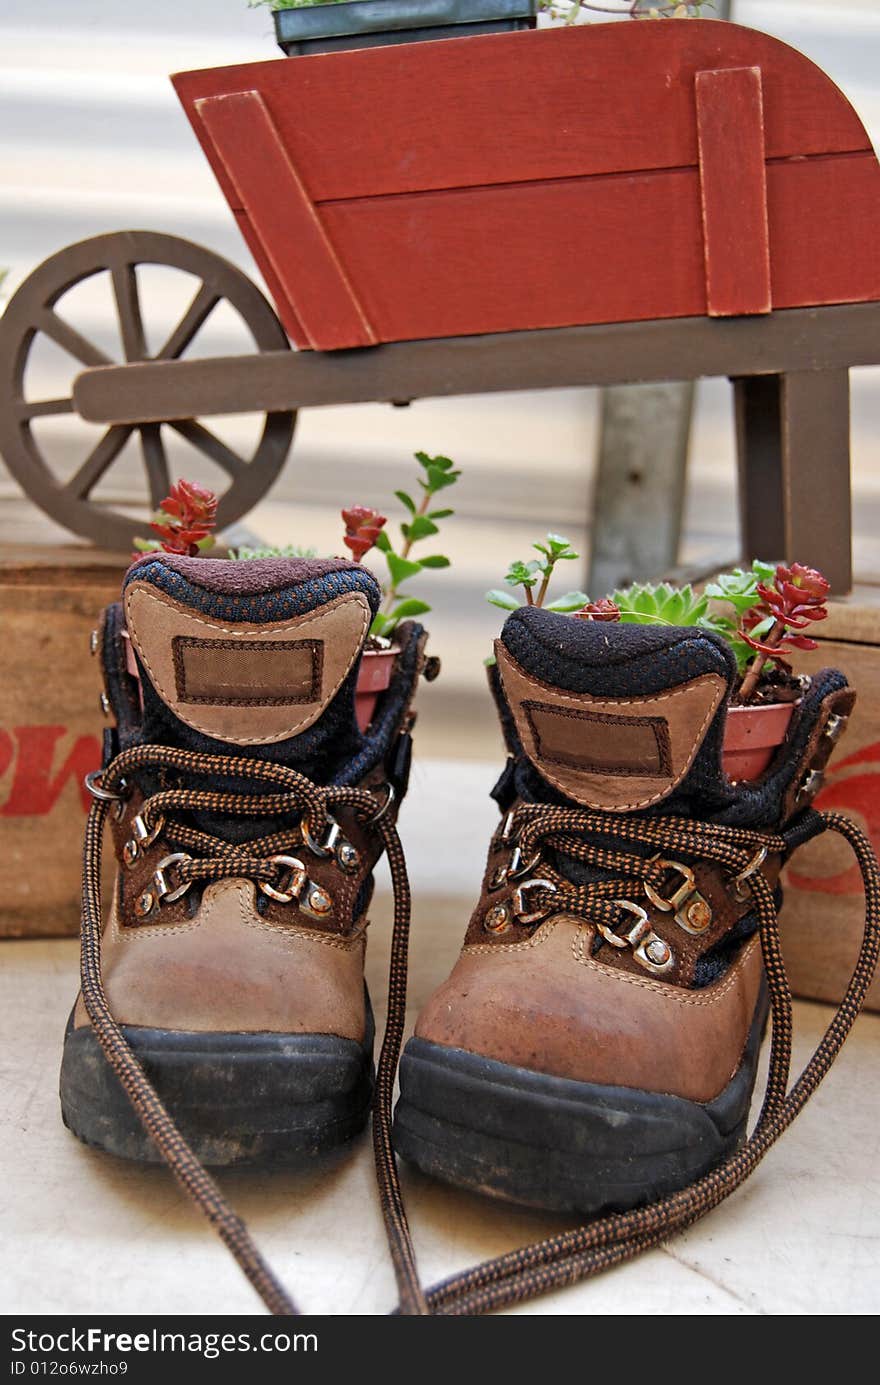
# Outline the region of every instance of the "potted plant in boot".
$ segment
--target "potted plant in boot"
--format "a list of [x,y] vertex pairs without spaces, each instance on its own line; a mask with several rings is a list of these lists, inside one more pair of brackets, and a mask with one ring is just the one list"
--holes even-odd
[[[756,560],[751,567],[721,574],[699,594],[689,586],[677,589],[667,584],[639,584],[614,593],[607,605],[618,609],[621,622],[630,623],[699,626],[725,638],[736,657],[740,680],[727,714],[723,752],[723,769],[733,781],[754,780],[765,772],[785,738],[804,685],[783,656],[784,649],[814,650],[818,644],[803,632],[810,623],[826,618],[829,584],[820,572],[797,563],[773,565]],[[589,607],[581,615],[592,619]]]
[[[585,620],[704,629],[726,640],[737,661],[739,681],[727,712],[722,767],[733,781],[755,780],[764,773],[785,738],[805,682],[794,674],[783,653],[788,649],[814,650],[818,644],[804,633],[810,623],[826,618],[829,584],[819,571],[797,563],[776,565],[755,560],[750,568],[722,573],[699,593],[689,584],[678,588],[668,583],[631,585],[597,601],[574,604],[579,593],[570,593],[554,602],[545,602],[550,573],[544,570],[554,546],[565,542],[552,534],[547,545],[535,545],[545,556],[537,562],[512,564],[506,578],[508,586],[523,588],[525,604],[541,606]],[[510,592],[495,591],[486,594],[492,603],[510,611],[523,603]],[[560,557],[576,556],[561,550]]]
[[[422,472],[416,482],[422,493],[418,502],[404,489],[394,493],[408,514],[400,526],[400,541],[397,548],[385,529],[387,518],[371,507],[356,505],[340,511],[345,525],[343,543],[358,564],[374,548],[382,553],[389,573],[382,584],[383,604],[374,617],[360,663],[355,698],[356,715],[360,731],[367,731],[380,696],[389,687],[399,652],[393,636],[401,622],[430,612],[431,605],[402,588],[421,572],[449,567],[451,561],[441,553],[415,557],[414,546],[439,533],[438,522],[453,515],[453,509],[434,506],[437,494],[455,484],[460,475],[450,458],[419,452],[415,455]],[[149,524],[158,538],[137,540],[135,558],[161,551],[193,558],[205,554],[213,547],[217,505],[216,495],[195,483],[183,480],[174,485]],[[315,550],[289,545],[282,547],[242,547],[228,551],[229,559],[240,562],[272,558],[315,558]],[[431,658],[426,662],[425,673],[430,682],[439,672],[439,660]],[[137,668],[132,649],[127,645],[128,670],[137,678]]]
[[[382,583],[383,603],[373,621],[368,642],[363,654],[356,692],[356,715],[362,731],[369,725],[379,696],[389,685],[398,652],[393,636],[401,621],[429,613],[431,606],[402,588],[424,571],[450,567],[450,560],[440,553],[414,557],[413,546],[439,533],[438,522],[453,515],[453,510],[444,507],[434,508],[434,497],[457,482],[460,473],[449,458],[419,452],[415,456],[423,472],[417,482],[422,494],[419,503],[407,492],[399,489],[395,494],[407,512],[407,518],[400,524],[400,543],[396,548],[386,529],[387,518],[374,509],[357,505],[341,511],[346,528],[343,542],[358,563],[374,548],[383,554],[387,569],[387,579]],[[430,678],[435,677],[440,665],[431,660],[425,674]]]
[[348,49],[374,47],[428,39],[433,40],[534,28],[539,0],[254,0],[258,4],[268,3],[272,10],[278,44],[288,57]]

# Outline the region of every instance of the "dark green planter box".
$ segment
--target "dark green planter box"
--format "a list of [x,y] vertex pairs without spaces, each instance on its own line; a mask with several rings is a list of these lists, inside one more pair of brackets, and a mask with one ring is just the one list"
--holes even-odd
[[278,43],[287,56],[396,44],[428,39],[432,40],[511,31],[535,27],[538,0],[346,0],[346,2],[275,11],[273,15]]

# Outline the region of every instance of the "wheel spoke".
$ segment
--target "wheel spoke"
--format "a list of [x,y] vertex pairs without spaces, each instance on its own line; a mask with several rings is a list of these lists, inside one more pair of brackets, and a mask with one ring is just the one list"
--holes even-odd
[[85,366],[90,367],[98,367],[112,364],[111,359],[50,308],[44,308],[34,325]]
[[182,421],[170,421],[170,425],[186,440],[216,463],[235,480],[244,471],[247,465],[243,458],[233,451],[208,429],[193,420]]
[[156,355],[155,359],[177,359],[183,354],[214,308],[220,302],[220,295],[203,283],[198,290],[188,308],[161,349]]
[[19,418],[24,421],[34,418],[55,415],[73,413],[73,398],[61,398],[37,401],[21,401],[15,407]]
[[146,356],[146,344],[141,312],[137,281],[136,270],[132,263],[114,264],[111,272],[121,335],[126,361],[143,360]]
[[80,500],[86,499],[96,485],[119,455],[132,431],[131,427],[126,425],[115,425],[106,431],[95,447],[76,472],[62,489],[70,497]]
[[167,457],[161,435],[161,424],[148,424],[141,427],[141,442],[152,507],[157,510],[161,502],[168,494],[170,487],[170,477]]

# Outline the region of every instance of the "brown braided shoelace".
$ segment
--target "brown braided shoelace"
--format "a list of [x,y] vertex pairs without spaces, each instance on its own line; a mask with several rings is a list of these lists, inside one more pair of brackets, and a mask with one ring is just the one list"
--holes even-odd
[[[410,890],[401,842],[390,816],[380,815],[381,801],[365,789],[317,786],[293,769],[263,761],[147,746],[122,752],[91,786],[96,796],[87,821],[84,852],[81,976],[84,1003],[97,1038],[141,1122],[182,1187],[210,1221],[271,1313],[292,1316],[299,1311],[261,1256],[245,1227],[180,1133],[112,1015],[102,983],[100,879],[103,831],[109,807],[138,773],[165,770],[188,780],[211,777],[266,787],[266,793],[223,793],[189,786],[158,791],[146,800],[141,811],[154,821],[161,812],[168,839],[200,854],[186,868],[190,878],[271,878],[278,868],[268,858],[290,844],[301,822],[317,837],[335,807],[348,806],[380,839],[389,859],[394,901],[387,1023],[378,1064],[373,1107],[373,1140],[380,1199],[403,1315],[476,1315],[531,1298],[550,1289],[584,1280],[657,1244],[701,1218],[740,1186],[795,1118],[828,1071],[856,1019],[872,979],[880,948],[880,869],[867,837],[840,813],[811,813],[799,828],[799,841],[830,829],[847,839],[859,864],[866,896],[865,930],[856,966],[844,997],[815,1052],[789,1092],[793,1002],[781,954],[773,890],[759,869],[747,877],[757,916],[771,1005],[772,1035],[768,1080],[761,1112],[753,1134],[735,1154],[692,1185],[648,1206],[603,1218],[481,1264],[425,1291],[420,1284],[391,1141],[394,1080],[404,1031],[410,903]],[[636,819],[544,805],[522,805],[517,811],[516,829],[524,856],[549,848],[621,877],[575,886],[554,876],[546,898],[534,896],[548,911],[573,910],[591,919],[614,909],[613,901],[635,890],[653,868],[646,857],[599,846],[594,839],[610,837],[717,861],[736,875],[747,873],[762,849],[788,854],[792,838],[674,818]],[[238,847],[174,819],[173,813],[201,811],[248,815],[292,815],[293,827]]]

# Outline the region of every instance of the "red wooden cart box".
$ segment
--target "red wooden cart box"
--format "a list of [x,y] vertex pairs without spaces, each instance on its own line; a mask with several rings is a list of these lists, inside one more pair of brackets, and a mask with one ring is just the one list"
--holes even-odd
[[400,340],[698,315],[726,316],[880,298],[880,168],[859,118],[829,78],[805,57],[772,37],[729,23],[694,21],[585,26],[277,60],[180,74],[173,82],[276,302],[285,327],[298,347],[326,350]]

